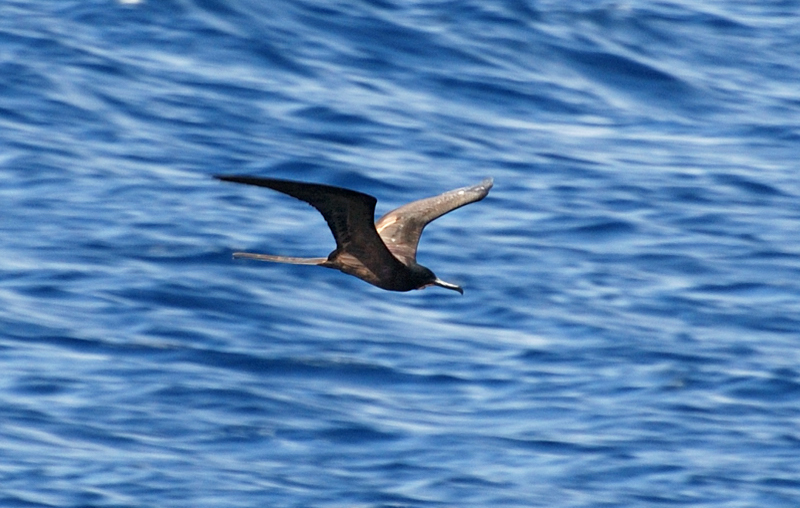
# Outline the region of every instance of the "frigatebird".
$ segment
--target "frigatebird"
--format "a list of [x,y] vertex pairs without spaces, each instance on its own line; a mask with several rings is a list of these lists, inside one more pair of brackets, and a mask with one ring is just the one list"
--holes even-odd
[[451,211],[484,198],[492,187],[493,179],[487,178],[477,185],[452,190],[436,196],[414,201],[389,212],[373,224],[377,198],[357,191],[328,185],[240,175],[214,175],[220,180],[269,188],[281,192],[310,204],[322,214],[335,238],[337,248],[326,258],[303,258],[243,252],[234,252],[233,257],[284,263],[321,266],[336,269],[359,278],[382,289],[396,291],[408,291],[434,285],[464,293],[460,286],[442,281],[429,269],[416,262],[416,253],[420,237],[426,224]]

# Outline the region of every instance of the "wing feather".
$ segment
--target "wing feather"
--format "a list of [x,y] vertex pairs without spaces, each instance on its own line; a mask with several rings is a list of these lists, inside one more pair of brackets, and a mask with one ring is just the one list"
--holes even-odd
[[405,264],[416,261],[416,253],[420,237],[427,224],[443,215],[468,204],[481,200],[486,196],[493,185],[493,179],[487,178],[477,185],[452,190],[439,195],[419,200],[409,203],[389,212],[378,220],[375,227],[381,239],[391,253]]
[[376,199],[372,196],[359,192],[334,186],[277,179],[235,175],[214,176],[221,180],[269,188],[283,193],[308,203],[319,211],[326,221],[336,241],[337,249],[331,255],[331,259],[340,253],[349,253],[348,259],[354,258],[377,275],[388,270],[397,268],[400,263],[387,248],[375,228],[374,219]]

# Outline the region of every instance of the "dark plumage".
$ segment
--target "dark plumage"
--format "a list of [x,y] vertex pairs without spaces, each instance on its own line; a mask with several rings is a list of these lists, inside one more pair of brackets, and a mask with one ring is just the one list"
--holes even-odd
[[489,177],[477,185],[448,191],[440,195],[412,202],[389,212],[373,224],[377,199],[364,193],[333,186],[276,179],[234,175],[218,175],[214,178],[226,181],[265,187],[284,193],[310,204],[322,214],[336,239],[336,249],[326,258],[302,258],[239,252],[234,253],[234,257],[295,264],[317,265],[340,270],[386,290],[405,291],[436,285],[463,293],[462,287],[439,280],[432,271],[416,262],[417,246],[424,227],[433,220],[464,205],[483,199],[492,187],[494,181]]

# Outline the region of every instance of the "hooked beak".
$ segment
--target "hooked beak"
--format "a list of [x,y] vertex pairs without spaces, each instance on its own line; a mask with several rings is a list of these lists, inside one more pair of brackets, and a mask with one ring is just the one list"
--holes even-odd
[[434,285],[442,287],[448,289],[454,290],[458,292],[463,295],[463,290],[460,286],[443,281],[440,279],[436,278],[433,282]]

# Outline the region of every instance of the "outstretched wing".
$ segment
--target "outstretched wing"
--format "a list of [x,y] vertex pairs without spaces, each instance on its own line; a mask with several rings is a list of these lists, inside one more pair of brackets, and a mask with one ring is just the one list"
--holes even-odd
[[406,264],[416,260],[416,253],[419,240],[423,230],[428,223],[449,212],[473,202],[479,201],[486,196],[493,185],[493,178],[486,178],[479,184],[449,191],[440,195],[412,202],[389,212],[378,220],[375,227],[383,242],[392,254]]
[[374,218],[376,199],[369,195],[348,189],[320,184],[306,183],[277,179],[235,175],[215,175],[216,179],[268,188],[281,192],[308,203],[318,210],[323,216],[332,232],[336,242],[338,253],[348,253],[369,268],[383,266],[394,267],[398,262],[383,243],[374,226]]

